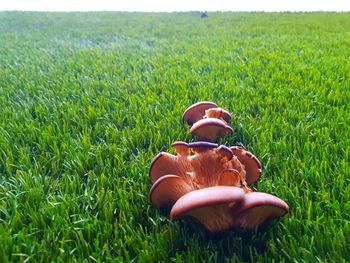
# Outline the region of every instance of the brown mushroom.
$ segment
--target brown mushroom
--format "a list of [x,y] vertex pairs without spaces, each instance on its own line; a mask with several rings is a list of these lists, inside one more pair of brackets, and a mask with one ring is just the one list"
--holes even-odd
[[240,187],[241,185],[241,177],[238,170],[234,169],[227,169],[222,172],[219,181],[219,185],[233,186]]
[[190,149],[188,143],[180,141],[177,141],[175,142],[171,145],[172,147],[178,155],[183,155],[187,156],[190,155]]
[[229,112],[221,108],[217,107],[218,108],[211,108],[205,111],[205,118],[216,118],[221,120],[227,123],[231,121],[231,116]]
[[251,188],[249,188],[244,178],[240,172],[236,169],[228,169],[223,171],[220,177],[220,179],[218,183],[220,185],[233,186],[238,187],[242,189],[247,193],[252,192]]
[[233,154],[230,148],[224,145],[220,145],[217,149],[217,152],[223,156],[224,158],[225,156],[227,160],[229,160],[233,158]]
[[191,128],[191,134],[201,139],[211,141],[215,141],[218,137],[222,137],[228,134],[233,134],[233,129],[226,124],[231,120],[231,115],[226,110],[219,108],[216,104],[212,102],[205,101],[194,104],[187,109],[184,113],[182,118],[183,122],[187,122]]
[[206,118],[200,120],[193,124],[193,125],[190,130],[192,135],[193,135],[201,139],[211,141],[215,141],[217,138],[232,134],[234,130],[223,121],[219,119],[213,118]]
[[231,169],[236,169],[240,175],[241,180],[244,180],[245,176],[245,170],[236,157],[234,157],[230,148],[223,145],[219,146],[214,143],[200,141],[187,144],[184,142],[175,142],[172,146],[177,154],[178,155],[174,155],[164,152],[159,153],[152,161],[149,172],[150,177],[153,182],[166,175],[176,175],[182,177],[188,185],[192,185],[193,189],[198,189],[210,186],[215,186],[219,184],[221,174],[224,170]]
[[200,222],[205,228],[211,232],[219,232],[231,228],[235,221],[230,208],[233,206],[244,197],[244,191],[238,187],[220,186],[214,186],[190,192],[179,199],[175,204],[171,210],[170,217],[175,220],[188,216],[193,218]]
[[217,148],[218,146],[218,144],[214,143],[212,143],[204,141],[199,141],[195,142],[189,143],[189,146],[194,153],[200,153]]
[[177,155],[162,152],[153,159],[150,169],[150,177],[154,183],[150,192],[150,199],[155,206],[161,208],[167,205],[174,204],[171,213],[171,218],[178,219],[187,216],[195,218],[211,232],[216,232],[225,230],[235,226],[250,229],[257,227],[268,219],[281,216],[288,212],[288,205],[280,199],[265,193],[253,193],[247,184],[246,179],[250,179],[250,182],[254,182],[254,175],[260,166],[260,162],[257,164],[252,154],[239,147],[227,147],[223,145],[202,141],[189,143],[179,141],[171,144]]
[[282,216],[288,213],[289,209],[288,205],[282,200],[270,194],[258,192],[252,192],[246,194],[242,200],[234,206],[232,208],[232,213],[235,217],[234,224],[236,227],[240,227],[246,229],[253,229],[264,223],[266,220],[271,219]]
[[215,108],[218,106],[215,103],[207,101],[203,101],[194,104],[187,108],[183,114],[182,119],[182,121],[188,123],[188,125],[192,126],[194,123],[202,119],[203,119],[206,110],[211,108]]
[[261,164],[259,160],[252,153],[247,151],[243,148],[238,146],[234,146],[230,148],[235,156],[237,157],[240,162],[244,165],[246,173],[246,181],[249,185],[254,183],[258,181],[260,178],[262,170]]
[[152,181],[153,182],[154,182],[159,178],[162,176],[169,174],[178,174],[178,167],[176,163],[176,156],[173,155],[165,152],[161,152],[155,156],[152,161],[150,167],[149,171],[149,175]]
[[182,196],[193,190],[186,182],[183,178],[175,175],[166,175],[159,178],[153,185],[150,191],[150,199],[153,205],[159,208],[164,207],[169,204],[173,204]]

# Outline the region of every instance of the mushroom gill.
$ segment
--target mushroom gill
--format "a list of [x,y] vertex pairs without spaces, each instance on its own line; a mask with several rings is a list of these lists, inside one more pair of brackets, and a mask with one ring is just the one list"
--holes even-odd
[[242,200],[234,207],[232,207],[232,213],[235,218],[234,226],[246,229],[253,229],[257,227],[263,223],[267,220],[275,218],[280,217],[288,213],[289,209],[288,205],[282,200],[270,194],[259,192],[253,192],[245,194]]
[[170,217],[175,220],[178,220],[184,217],[192,217],[201,223],[205,228],[211,232],[216,232],[226,230],[233,226],[234,220],[230,208],[242,199],[244,198],[244,191],[238,187],[222,186],[214,186],[190,192],[179,199],[173,207],[170,213]]
[[[236,177],[239,176],[239,181],[243,183],[245,182],[245,172],[244,167],[232,153],[231,149],[225,146],[218,146],[217,144],[206,142],[196,142],[188,144],[184,142],[176,142],[172,145],[177,155],[173,155],[168,153],[162,152],[155,157],[151,164],[149,173],[152,182],[156,182],[160,177],[168,175],[176,175],[180,177],[190,186],[194,189],[199,189],[212,186],[222,185],[223,182],[227,182],[231,186],[237,186]],[[237,172],[233,173],[224,172],[228,169],[233,169]],[[248,192],[251,191],[247,186],[243,188]],[[225,179],[220,178],[225,176]],[[232,176],[232,179],[227,178]]]
[[188,185],[184,179],[178,176],[174,175],[166,175],[159,178],[153,185],[150,191],[150,200],[156,207],[160,208],[169,205],[173,204],[182,196],[193,190],[190,185]]

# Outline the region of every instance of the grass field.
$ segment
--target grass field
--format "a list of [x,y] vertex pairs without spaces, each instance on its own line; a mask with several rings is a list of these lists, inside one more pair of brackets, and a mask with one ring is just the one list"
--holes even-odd
[[[200,19],[198,13],[151,14],[133,13],[38,13],[0,12],[0,262],[68,262],[72,261],[99,262],[113,261],[136,262],[220,262],[224,261],[285,262],[347,262],[350,258],[350,32],[350,13],[209,13],[209,19]],[[173,222],[150,205],[148,194],[151,184],[147,174],[150,162],[159,151],[172,151],[169,146],[174,140],[194,141],[187,128],[180,122],[183,111],[191,104],[203,100],[214,101],[232,113],[235,135],[219,141],[227,146],[242,144],[260,159],[264,168],[261,181],[253,188],[276,195],[290,204],[290,214],[268,224],[257,231],[233,231],[223,234],[210,235],[191,221]]]

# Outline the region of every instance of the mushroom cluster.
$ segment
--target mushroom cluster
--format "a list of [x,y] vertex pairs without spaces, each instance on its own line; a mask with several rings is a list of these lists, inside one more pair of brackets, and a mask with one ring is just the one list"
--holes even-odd
[[[153,183],[150,193],[150,199],[153,205],[158,208],[171,207],[170,218],[176,220],[188,217],[193,218],[203,225],[209,232],[219,232],[235,227],[246,229],[254,229],[267,220],[285,215],[288,211],[288,205],[282,200],[270,194],[258,192],[253,192],[250,186],[258,181],[261,175],[261,163],[253,154],[238,146],[229,147],[210,142],[202,141],[188,143],[180,141],[172,143],[172,147],[176,153],[176,155],[161,151],[152,161],[149,172],[150,178]],[[216,119],[224,124],[226,130],[229,113],[217,107],[213,102],[202,102],[194,105],[187,109],[183,116],[183,120],[193,126],[199,122],[208,119]],[[203,124],[201,136],[210,134],[206,139],[225,134],[213,131],[216,126],[210,122],[207,126]]]
[[217,138],[233,134],[233,130],[227,123],[231,121],[231,115],[225,109],[219,108],[216,103],[205,101],[194,104],[186,109],[182,117],[182,121],[187,123],[191,127],[190,130],[191,134],[203,140],[208,141],[214,142]]

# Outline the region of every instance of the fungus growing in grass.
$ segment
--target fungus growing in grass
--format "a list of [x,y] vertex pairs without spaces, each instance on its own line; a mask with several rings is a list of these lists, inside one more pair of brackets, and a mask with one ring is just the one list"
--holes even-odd
[[251,153],[247,151],[243,148],[238,146],[234,146],[230,148],[233,153],[244,166],[246,171],[246,180],[248,184],[252,184],[258,181],[260,178],[262,170],[260,161]]
[[204,139],[210,141],[215,141],[217,138],[227,136],[225,135],[233,134],[233,129],[222,121],[218,119],[212,118],[207,118],[200,120],[193,125],[190,130],[191,134],[195,135],[196,137]]
[[238,187],[224,186],[215,186],[193,191],[181,197],[175,204],[171,210],[170,215],[171,219],[177,220],[186,217],[191,217],[198,221],[210,232],[216,232],[228,229],[234,225],[234,218],[231,212],[231,207],[244,198],[244,191]]
[[220,108],[213,102],[203,101],[204,102],[199,102],[192,105],[186,109],[182,117],[183,122],[186,122],[191,128],[190,130],[192,134],[201,139],[211,141],[215,141],[217,138],[232,134],[234,130],[226,124],[231,121],[231,115],[227,111]]
[[167,205],[175,203],[180,197],[193,190],[186,182],[183,178],[176,175],[166,175],[159,178],[153,185],[150,191],[150,200],[155,206],[159,208],[167,206]]
[[182,117],[183,122],[185,122],[190,126],[191,126],[196,122],[202,119],[205,115],[205,111],[211,108],[216,108],[218,107],[216,103],[211,102],[207,101],[203,101],[194,104],[187,108],[183,114]]
[[221,120],[227,123],[231,121],[231,115],[226,110],[219,108],[211,108],[206,110],[205,115],[206,118],[216,118]]
[[270,194],[259,192],[246,193],[243,199],[232,208],[232,212],[235,219],[234,226],[246,229],[253,229],[257,227],[269,219],[280,217],[288,213],[289,209],[288,205],[282,200]]
[[261,165],[255,156],[241,148],[220,146],[212,142],[192,142],[194,143],[176,142],[171,145],[177,155],[163,152],[158,154],[151,163],[149,174],[152,181],[154,183],[150,191],[150,201],[158,208],[172,206],[170,217],[175,220],[185,217],[192,217],[201,223],[208,231],[213,232],[223,231],[235,226],[245,228],[254,228],[263,223],[268,219],[281,216],[288,212],[288,207],[285,202],[269,194],[253,192],[247,185],[258,181],[261,171]]

